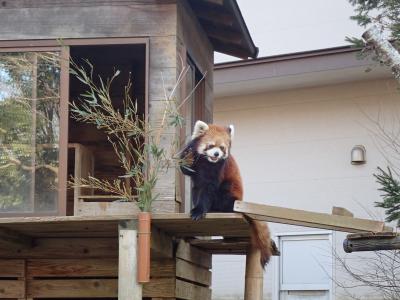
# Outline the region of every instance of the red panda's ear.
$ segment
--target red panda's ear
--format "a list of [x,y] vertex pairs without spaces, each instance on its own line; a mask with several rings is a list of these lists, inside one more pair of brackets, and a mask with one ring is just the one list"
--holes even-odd
[[209,127],[205,122],[199,120],[197,121],[196,121],[192,135],[192,139],[194,139],[202,135],[208,131]]
[[228,132],[230,135],[231,140],[233,140],[234,136],[234,127],[232,124],[228,126]]

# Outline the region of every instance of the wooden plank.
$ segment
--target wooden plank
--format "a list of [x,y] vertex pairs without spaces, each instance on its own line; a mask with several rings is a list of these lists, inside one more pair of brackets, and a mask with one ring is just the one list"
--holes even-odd
[[47,224],[41,223],[37,223],[33,225],[23,224],[12,224],[6,226],[8,227],[22,231],[26,234],[35,238],[42,237],[55,237],[53,238],[69,237],[117,237],[118,227],[118,223],[105,221],[106,222],[98,221],[85,223],[86,222],[76,223],[68,223],[66,224],[55,222],[50,226]]
[[253,219],[294,225],[332,230],[348,232],[357,232],[364,231],[379,232],[384,229],[384,222],[355,218],[345,216],[339,216],[323,213],[318,213],[295,209],[285,208],[274,206],[251,203],[243,201],[236,201],[234,207],[234,211],[244,213]]
[[176,297],[180,299],[195,300],[201,299],[204,300],[210,300],[211,298],[211,290],[210,288],[197,285],[177,279],[176,282]]
[[175,34],[171,36],[154,36],[150,37],[150,56],[151,58],[149,62],[150,67],[154,69],[157,68],[176,68],[177,62],[176,47],[177,39]]
[[202,267],[209,269],[211,269],[212,265],[212,259],[210,254],[197,248],[182,240],[180,241],[179,241],[176,253],[176,257]]
[[[125,215],[91,216],[44,216],[36,217],[0,218],[0,226],[10,224],[26,224],[33,225],[40,223],[50,225],[54,225],[58,224],[63,227],[67,226],[71,223],[109,222],[115,221],[117,223],[122,220],[130,220],[136,218],[138,214],[131,214],[127,213]],[[189,213],[155,213],[151,215],[154,222],[165,223],[173,221],[181,221],[192,222]],[[248,224],[240,213],[207,213],[203,222],[210,222],[222,220],[228,220],[244,224]]]
[[206,239],[208,240],[200,239],[193,239],[189,241],[190,244],[207,252],[213,254],[246,254],[250,241],[248,238],[232,238],[228,239]]
[[118,282],[118,300],[142,300],[142,285],[137,283],[137,263],[138,259],[137,254],[137,220],[130,221],[121,221],[119,224],[119,253]]
[[0,258],[80,258],[116,258],[118,254],[118,243],[116,238],[43,238],[41,239],[35,239],[35,247],[30,249],[24,248],[20,248],[10,251],[9,248],[0,247]]
[[173,242],[171,237],[166,234],[160,229],[156,228],[153,226],[151,233],[151,244],[152,254],[157,256],[158,257],[163,257],[172,258],[173,256]]
[[70,298],[85,298],[92,297],[101,298],[116,297],[118,292],[118,279],[61,279],[53,280],[47,279],[45,280],[28,280],[27,285],[27,296],[34,298],[63,298],[67,296]]
[[176,260],[176,276],[181,279],[201,284],[207,286],[211,286],[211,273],[209,270],[178,258]]
[[350,217],[354,217],[354,214],[345,208],[341,207],[336,207],[335,205],[332,209],[332,215],[346,216]]
[[0,260],[0,278],[3,277],[24,277],[25,271],[25,265],[24,260],[11,259],[7,259],[5,260]]
[[249,226],[246,220],[242,216],[237,214],[212,213],[206,215],[204,219],[193,222],[190,218],[189,214],[167,214],[163,216],[163,214],[153,216],[152,223],[154,225],[166,232],[174,236],[179,237],[209,236],[242,237],[249,237],[250,233],[249,230]]
[[29,248],[32,247],[33,243],[32,237],[28,236],[17,231],[12,230],[7,228],[1,228],[0,226],[0,244],[7,245],[14,247],[16,246]]
[[157,279],[152,279],[150,282],[143,285],[143,297],[154,298],[164,298],[175,297],[175,278],[155,278]]
[[24,298],[25,296],[25,286],[24,281],[18,280],[0,280],[0,298]]
[[88,277],[92,276],[101,277],[118,277],[118,263],[117,259],[106,259],[102,258],[100,259],[45,259],[27,260],[27,276],[32,277],[83,277]]
[[136,214],[139,212],[139,208],[138,208],[136,203],[132,202],[90,202],[82,201],[82,199],[79,199],[79,203],[76,212],[76,216],[96,216],[119,215],[126,215],[127,213]]
[[[118,259],[102,259],[31,259],[27,261],[27,276],[32,277],[88,277],[96,276],[99,277],[118,277]],[[176,264],[175,259],[159,259],[151,261],[151,278],[174,277],[176,273]],[[0,260],[0,277],[23,277],[23,260]]]
[[163,278],[168,277],[170,278],[175,277],[176,271],[176,263],[175,259],[157,259],[151,261],[151,265],[150,274],[151,280],[154,280],[156,278]]
[[[10,12],[6,9],[0,10],[0,27],[3,29],[0,35],[0,40],[41,39],[76,38],[107,37],[151,36],[155,35],[159,36],[176,35],[176,4],[170,4],[164,5],[159,3],[148,5],[133,4],[119,6],[111,5],[106,5],[84,6],[75,2],[74,6],[65,7],[61,9],[55,5],[53,7],[49,6],[40,9],[30,8],[13,10],[13,15],[21,21],[16,23],[16,19],[10,18]],[[32,17],[29,22],[23,18],[24,14],[28,14]],[[45,25],[39,20],[47,20]],[[25,30],[17,30],[18,25]],[[93,28],[89,32],[87,28]]]
[[[118,222],[121,220],[129,220],[137,217],[136,213],[126,215],[82,216],[34,217],[12,218],[0,218],[0,226],[26,234],[36,238],[41,237],[67,238],[74,237],[117,237],[118,231]],[[206,215],[205,219],[193,222],[188,214],[174,213],[152,213],[152,225],[171,236],[185,237],[204,236],[249,237],[249,226],[247,222],[241,214],[225,213],[211,213]],[[173,201],[162,201],[170,204]]]

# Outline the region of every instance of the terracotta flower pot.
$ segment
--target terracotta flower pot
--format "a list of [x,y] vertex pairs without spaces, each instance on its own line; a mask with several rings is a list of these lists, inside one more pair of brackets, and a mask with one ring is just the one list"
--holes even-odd
[[138,215],[138,263],[137,261],[138,270],[137,279],[138,283],[146,283],[150,281],[150,257],[151,235],[151,212],[140,212]]

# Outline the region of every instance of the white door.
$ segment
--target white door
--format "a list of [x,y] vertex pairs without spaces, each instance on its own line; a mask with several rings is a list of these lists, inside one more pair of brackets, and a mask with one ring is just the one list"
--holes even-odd
[[314,232],[309,234],[281,235],[279,239],[281,253],[279,267],[279,300],[331,300],[332,278],[332,251],[331,234],[322,234]]

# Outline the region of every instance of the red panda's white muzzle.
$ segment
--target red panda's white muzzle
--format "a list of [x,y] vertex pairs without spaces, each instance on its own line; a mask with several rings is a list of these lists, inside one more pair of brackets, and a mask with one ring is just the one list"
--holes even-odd
[[222,151],[219,147],[214,147],[204,151],[207,158],[209,162],[216,163],[222,159],[226,159],[228,156],[227,154]]

